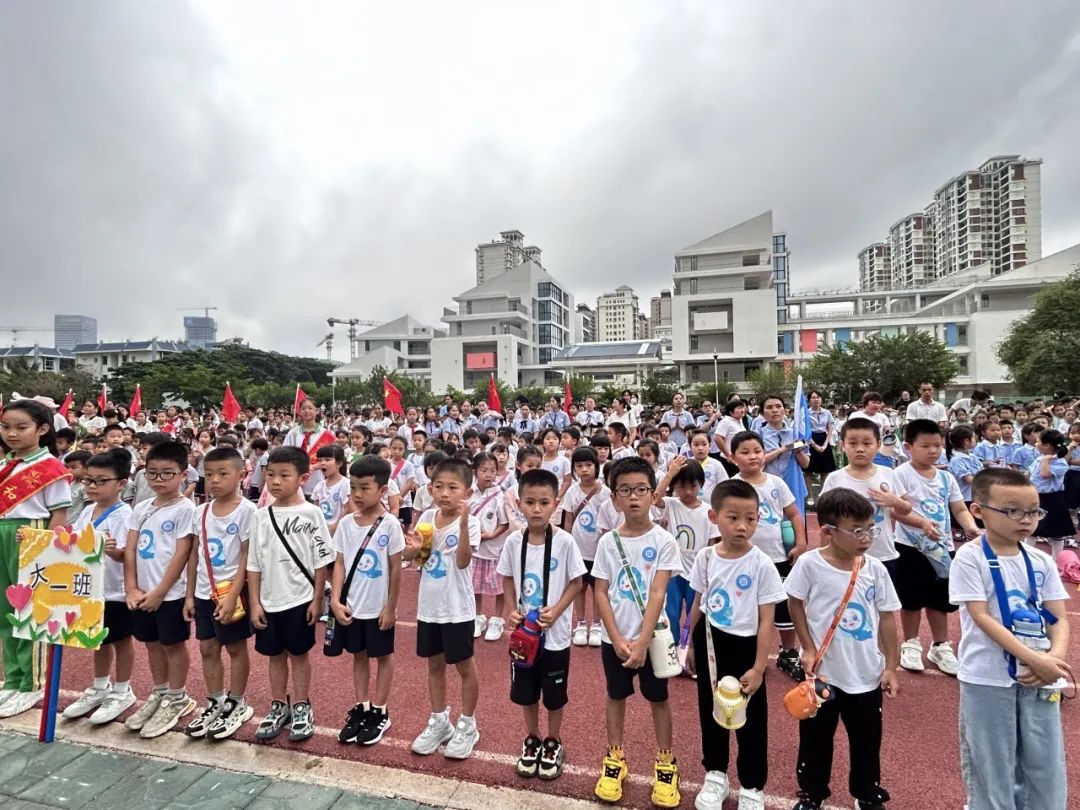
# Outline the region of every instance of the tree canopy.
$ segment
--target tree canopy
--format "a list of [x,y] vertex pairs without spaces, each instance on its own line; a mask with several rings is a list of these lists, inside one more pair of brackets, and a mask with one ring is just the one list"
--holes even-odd
[[1076,268],[1066,280],[1048,285],[1036,294],[1034,307],[1030,313],[1012,324],[997,349],[998,357],[1007,368],[1013,380],[1021,391],[1049,393],[1080,390],[1080,318],[1076,317],[1080,306],[1080,268]]

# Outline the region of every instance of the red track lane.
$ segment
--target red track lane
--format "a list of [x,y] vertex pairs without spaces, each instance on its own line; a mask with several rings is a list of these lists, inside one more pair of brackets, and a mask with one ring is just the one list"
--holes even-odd
[[[397,636],[396,670],[390,704],[392,726],[382,744],[365,748],[337,743],[336,732],[353,702],[350,657],[324,658],[317,646],[313,653],[313,705],[318,726],[328,731],[295,746],[282,739],[271,744],[344,760],[355,760],[490,785],[503,785],[590,800],[599,762],[605,751],[604,711],[605,689],[598,648],[573,648],[570,681],[570,701],[562,730],[569,770],[555,783],[519,779],[512,768],[524,736],[520,709],[508,702],[509,670],[505,636],[501,643],[476,642],[481,691],[477,716],[481,740],[473,759],[453,763],[438,753],[428,758],[413,755],[408,748],[430,714],[425,662],[414,655],[417,572],[404,570]],[[882,757],[884,786],[891,792],[893,808],[961,808],[964,800],[960,776],[957,731],[957,682],[929,667],[924,674],[900,672],[901,695],[886,702]],[[769,696],[770,774],[766,794],[792,798],[797,790],[794,773],[798,736],[797,723],[784,712],[780,699],[793,682],[771,666],[766,681]],[[703,775],[697,722],[695,683],[680,677],[669,684],[675,723],[675,749],[684,783],[683,807],[690,807]],[[628,701],[625,741],[631,773],[639,776],[627,782],[622,806],[648,807],[655,744],[648,707],[639,696]],[[252,675],[247,695],[258,715],[238,733],[237,739],[252,742],[257,719],[269,706],[266,662],[252,651]],[[833,777],[833,804],[851,806],[847,792],[848,746],[841,730],[837,738]],[[74,651],[65,657],[64,690],[84,689],[90,670],[90,652]],[[1067,750],[1075,750],[1080,741],[1075,703],[1066,700],[1063,709]],[[192,670],[188,683],[194,698],[205,698],[196,642],[191,640]],[[151,687],[144,653],[138,651],[133,686],[140,697]],[[460,691],[454,672],[447,677],[453,716],[460,710]],[[1080,663],[1080,629],[1073,629],[1071,659]],[[1080,796],[1080,776],[1069,770],[1070,794]],[[958,619],[952,617],[952,640],[959,638]],[[735,782],[734,743],[729,771]],[[816,529],[811,515],[812,542],[816,542]],[[192,741],[190,745],[209,745],[204,741]],[[1073,613],[1080,616],[1078,600]]]

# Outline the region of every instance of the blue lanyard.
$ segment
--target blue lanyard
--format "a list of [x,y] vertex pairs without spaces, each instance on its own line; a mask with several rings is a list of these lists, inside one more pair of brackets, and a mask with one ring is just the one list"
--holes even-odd
[[99,528],[104,521],[117,509],[122,505],[122,502],[117,502],[110,507],[95,520],[92,523],[94,529]]

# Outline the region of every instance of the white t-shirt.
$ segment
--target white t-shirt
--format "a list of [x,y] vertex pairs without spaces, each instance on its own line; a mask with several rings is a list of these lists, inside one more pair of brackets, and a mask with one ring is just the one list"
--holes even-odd
[[[215,583],[234,580],[239,570],[239,560],[243,546],[249,542],[251,520],[258,508],[250,500],[242,499],[229,515],[220,517],[214,514],[209,503],[197,508],[194,525],[198,546],[198,563],[195,596],[201,599],[211,599],[211,588],[206,568],[207,554],[214,569]],[[211,509],[206,516],[206,526],[205,551],[202,529],[203,513]]]
[[707,504],[710,503],[712,493],[718,483],[728,480],[728,475],[726,470],[722,464],[714,458],[708,457],[701,463],[705,476],[705,483],[698,496]]
[[[929,479],[925,478],[909,464],[904,464],[894,471],[895,482],[913,506],[913,514],[917,514],[936,522],[939,527],[938,541],[944,541],[950,551],[954,548],[951,533],[951,517],[950,504],[954,502],[964,503],[956,478],[947,471],[935,470],[935,476]],[[918,529],[897,523],[895,541],[909,546],[916,546],[921,533]]]
[[[795,498],[785,482],[777,476],[765,472],[766,481],[760,484],[752,484],[757,492],[759,499],[759,520],[752,539],[753,544],[764,551],[773,562],[785,562],[788,558],[788,551],[784,548],[781,532],[781,523],[784,518],[783,509],[795,503]],[[735,475],[735,479],[742,480],[741,475]]]
[[610,493],[601,483],[600,490],[587,500],[579,482],[575,481],[568,489],[561,504],[563,511],[576,516],[571,528],[571,532],[582,558],[591,561],[595,558],[596,547],[600,536],[599,523],[599,514],[605,503],[610,502]]
[[562,455],[558,455],[555,459],[549,460],[545,458],[542,460],[541,469],[551,472],[558,478],[560,487],[562,486],[565,478],[571,474],[571,465],[569,459]]
[[351,494],[349,479],[343,476],[336,483],[331,485],[324,479],[317,484],[312,494],[312,499],[321,509],[325,520],[329,524],[338,521],[344,513]]
[[906,408],[905,413],[905,417],[906,421],[912,421],[916,419],[927,419],[937,422],[943,422],[947,420],[947,413],[944,404],[933,400],[928,404],[924,403],[920,398],[909,403]]
[[[1012,687],[1015,683],[1008,675],[1008,662],[1001,648],[983,632],[973,620],[967,606],[967,602],[984,602],[991,617],[1001,623],[1001,617],[996,592],[988,563],[980,540],[967,543],[958,550],[950,568],[949,585],[949,601],[960,606],[961,632],[958,680],[968,683],[987,686]],[[1029,546],[1026,550],[1031,563],[1040,599],[1044,601],[1065,600],[1069,598],[1052,557],[1038,549]],[[998,555],[1010,607],[1014,609],[1026,602],[1030,588],[1023,556],[1018,553],[1010,556]]]
[[[390,461],[392,478],[401,492],[409,483],[417,480],[417,470],[412,461],[405,459],[400,461]],[[402,499],[401,508],[412,507],[413,503],[413,494],[411,491]],[[398,472],[394,476],[394,470]]]
[[[379,616],[386,604],[389,590],[390,557],[403,552],[405,544],[400,522],[388,513],[384,513],[379,520],[375,531],[363,552],[363,556],[357,564],[345,601],[355,619],[373,619]],[[332,544],[334,552],[342,556],[346,578],[373,524],[358,524],[356,513],[340,521],[333,535]]]
[[663,497],[663,525],[675,538],[680,554],[683,569],[678,574],[688,579],[699,551],[707,546],[712,539],[721,537],[718,528],[709,519],[709,506],[702,501],[696,508],[687,507],[676,497]]
[[742,421],[730,416],[724,416],[717,424],[713,436],[713,443],[716,447],[716,437],[719,436],[723,438],[725,443],[725,447],[729,454],[731,453],[731,439],[737,434],[745,430],[745,427]]
[[[609,531],[621,527],[624,520],[623,514],[615,508],[614,501],[609,492],[608,496],[598,508],[596,525],[598,537]],[[593,553],[595,559],[595,548]],[[585,559],[589,559],[586,555]]]
[[689,577],[691,588],[701,596],[700,609],[712,626],[729,634],[744,637],[756,636],[758,632],[758,609],[760,605],[786,601],[784,587],[774,563],[758,547],[750,545],[749,552],[733,560],[719,556],[719,545],[707,549],[697,555]]
[[[480,521],[481,533],[486,534],[492,532],[499,526],[509,524],[504,492],[499,486],[493,486],[482,493],[474,492],[469,501],[470,513]],[[482,541],[474,554],[477,559],[498,560],[506,537],[505,533],[496,538]]]
[[[459,519],[455,518],[443,528],[435,528],[431,546],[431,554],[421,572],[417,601],[417,620],[433,623],[457,623],[475,620],[475,596],[472,583],[472,562],[464,569],[457,567],[456,551],[459,541]],[[480,546],[480,521],[471,515],[468,520],[469,542],[474,550]],[[419,522],[429,523],[436,527],[437,509],[430,509],[422,515]]]
[[[191,500],[181,498],[163,507],[155,507],[152,499],[140,503],[132,511],[127,530],[136,532],[138,536],[136,563],[137,588],[148,593],[160,584],[168,566],[175,555],[177,540],[196,533],[194,522],[195,507]],[[184,566],[177,580],[167,592],[164,602],[185,598],[188,567]]]
[[[893,493],[902,497],[907,494],[902,484],[896,481],[895,471],[876,464],[872,465],[873,477],[865,480],[855,479],[845,468],[834,471],[828,475],[821,489],[821,494],[837,488],[846,488],[861,494],[869,500],[868,491],[874,489]],[[874,524],[879,531],[867,553],[883,561],[895,559],[900,555],[895,548],[895,525],[890,510],[871,501],[874,508]]]
[[434,503],[432,495],[430,491],[430,484],[423,484],[416,490],[414,501],[414,513],[426,511],[432,507]]
[[322,510],[317,506],[306,502],[293,506],[276,506],[259,509],[252,518],[247,565],[247,571],[261,574],[260,601],[267,612],[280,612],[312,601],[314,597],[313,585],[292,559],[271,523],[269,509],[274,508],[274,517],[285,539],[308,574],[314,577],[316,570],[331,564],[334,558],[330,534]]
[[[607,591],[617,628],[626,640],[633,642],[642,632],[642,612],[634,598],[630,582],[622,565],[612,531],[601,536],[597,549],[592,572],[594,578],[607,581]],[[640,537],[625,537],[620,535],[632,576],[643,604],[647,604],[651,585],[657,571],[682,572],[682,563],[674,537],[662,527],[655,526]],[[607,628],[602,626],[602,641],[611,643]]]
[[391,425],[391,420],[385,416],[381,419],[370,419],[363,423],[372,433],[377,435],[381,433],[386,433]]
[[[521,557],[522,530],[509,533],[496,568],[498,575],[513,577],[519,599],[525,612],[542,607],[544,602],[543,577],[544,545],[528,544],[526,551],[525,578],[522,584]],[[553,529],[546,604],[551,608],[558,603],[571,580],[582,576],[587,571],[573,536],[558,528]],[[545,650],[562,650],[570,647],[571,635],[572,609],[566,609],[544,634]]]
[[[873,557],[865,556],[854,591],[819,668],[819,674],[844,692],[855,694],[868,692],[878,687],[885,665],[885,658],[879,647],[878,632],[880,613],[884,611],[899,611],[901,605],[889,575],[883,563]],[[851,578],[851,572],[838,569],[822,557],[820,549],[812,549],[798,558],[785,582],[787,594],[804,602],[809,631],[815,645],[820,645],[838,609]]]
[[880,411],[873,415],[869,414],[862,410],[851,413],[848,420],[855,418],[866,418],[879,426],[880,437],[884,437],[885,434],[891,432],[893,428],[892,422],[884,411]]
[[[117,550],[126,548],[127,533],[132,511],[131,507],[121,501],[118,506],[110,511],[103,512],[104,520],[99,516],[100,523],[95,528],[95,533],[99,540],[109,537],[115,538]],[[109,601],[123,602],[126,596],[124,579],[123,562],[104,555],[103,560],[104,600]],[[91,517],[96,504],[88,503],[74,522],[73,529],[77,534],[93,522]]]
[[496,479],[496,484],[502,489],[504,493],[514,491],[517,489],[517,483],[515,473],[511,470],[507,470],[502,475]]

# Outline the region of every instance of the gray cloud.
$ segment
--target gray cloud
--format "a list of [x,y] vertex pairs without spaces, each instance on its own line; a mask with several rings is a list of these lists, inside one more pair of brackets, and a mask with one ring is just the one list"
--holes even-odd
[[[99,317],[103,337],[174,337],[181,331],[177,307],[217,304],[222,336],[241,335],[257,346],[313,354],[327,315],[390,318],[406,311],[434,323],[453,295],[473,284],[473,246],[515,226],[544,249],[545,265],[583,300],[622,283],[632,283],[644,300],[669,283],[673,251],[770,207],[790,238],[795,287],[851,284],[857,249],[882,237],[893,220],[926,204],[937,185],[991,155],[1010,151],[1043,158],[1044,252],[1080,241],[1080,202],[1069,192],[1080,185],[1080,22],[1070,2],[1032,4],[1020,17],[1010,3],[714,5],[618,7],[641,18],[620,60],[593,67],[610,78],[586,118],[560,120],[557,106],[536,111],[540,123],[566,134],[539,145],[522,119],[520,140],[488,131],[480,114],[465,140],[432,163],[409,153],[363,155],[330,179],[312,177],[288,133],[238,77],[234,55],[196,10],[177,3],[7,4],[0,13],[0,106],[6,113],[0,136],[2,275],[5,285],[4,323],[49,322],[54,311],[79,311]],[[581,109],[574,82],[562,75],[565,109]],[[446,101],[421,95],[415,105]]]

